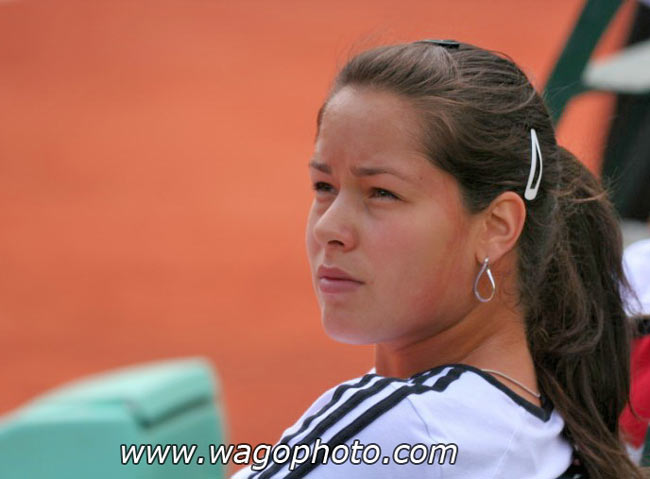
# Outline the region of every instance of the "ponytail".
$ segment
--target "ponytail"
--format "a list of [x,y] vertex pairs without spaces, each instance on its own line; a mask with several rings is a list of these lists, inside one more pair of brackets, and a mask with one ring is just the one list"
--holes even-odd
[[528,339],[540,386],[565,421],[566,434],[575,447],[579,457],[593,479],[642,478],[639,470],[630,460],[619,439],[618,418],[628,400],[630,384],[629,346],[632,332],[627,320],[622,300],[622,288],[628,288],[622,269],[622,240],[615,212],[599,182],[573,155],[559,146],[556,160],[560,166],[560,181],[555,193],[555,223],[551,228],[553,237],[542,269],[536,300],[528,318]]

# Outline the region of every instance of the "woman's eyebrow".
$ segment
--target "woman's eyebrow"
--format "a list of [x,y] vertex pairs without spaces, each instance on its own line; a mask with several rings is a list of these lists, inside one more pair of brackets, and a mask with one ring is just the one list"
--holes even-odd
[[[371,176],[382,174],[391,174],[405,181],[412,182],[410,178],[398,171],[388,167],[363,167],[353,166],[351,170],[353,174],[358,177]],[[331,169],[329,165],[313,160],[308,163],[308,167],[313,168],[324,173],[331,174]]]
[[316,170],[329,174],[331,174],[331,168],[327,164],[315,161],[316,160],[312,160],[307,164],[308,168],[316,169]]

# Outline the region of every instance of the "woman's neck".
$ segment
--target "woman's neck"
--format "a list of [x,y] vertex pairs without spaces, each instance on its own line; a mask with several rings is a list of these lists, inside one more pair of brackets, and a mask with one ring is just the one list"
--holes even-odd
[[[482,369],[492,369],[503,373],[515,379],[533,390],[538,391],[534,366],[527,343],[522,315],[513,310],[494,304],[485,304],[476,308],[464,318],[445,330],[430,336],[404,340],[399,343],[383,343],[375,345],[375,366],[377,373],[384,376],[405,378],[443,364],[463,363]],[[495,375],[496,379],[535,403],[540,404],[530,394],[503,378]]]

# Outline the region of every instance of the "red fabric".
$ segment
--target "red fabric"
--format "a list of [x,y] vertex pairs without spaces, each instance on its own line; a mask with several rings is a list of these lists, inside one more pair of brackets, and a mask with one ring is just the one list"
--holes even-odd
[[620,425],[623,431],[626,441],[638,449],[644,442],[650,418],[650,336],[646,336],[634,341],[633,345],[631,361],[631,387],[630,402],[635,411],[640,418],[634,416],[629,406],[625,408],[620,418]]

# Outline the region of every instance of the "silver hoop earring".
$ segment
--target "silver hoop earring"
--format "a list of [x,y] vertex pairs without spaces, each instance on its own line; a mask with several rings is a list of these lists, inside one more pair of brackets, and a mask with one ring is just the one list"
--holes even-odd
[[[475,297],[481,302],[488,302],[493,299],[496,291],[496,285],[493,276],[489,267],[489,259],[490,258],[486,257],[480,270],[475,280],[473,289]],[[492,287],[492,292],[488,298],[483,298],[478,291],[478,284],[480,279],[484,272],[486,273]]]

